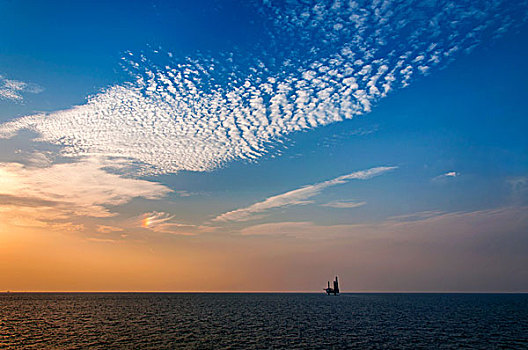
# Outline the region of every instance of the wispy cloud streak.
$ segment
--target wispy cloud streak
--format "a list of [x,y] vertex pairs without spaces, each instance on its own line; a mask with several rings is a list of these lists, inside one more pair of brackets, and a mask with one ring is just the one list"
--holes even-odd
[[460,173],[455,171],[450,171],[443,174],[437,176],[432,179],[432,181],[439,182],[452,178],[455,178],[460,176]]
[[154,232],[171,234],[176,235],[190,236],[207,232],[211,232],[215,230],[213,226],[196,225],[180,223],[174,220],[174,215],[164,212],[159,212],[155,211],[153,212],[146,213],[141,216],[141,227],[148,229]]
[[261,202],[258,202],[248,207],[235,210],[217,216],[214,220],[223,222],[232,221],[245,221],[253,219],[256,214],[262,213],[274,208],[296,205],[301,205],[311,203],[309,199],[321,193],[325,189],[337,185],[346,183],[351,180],[355,179],[364,180],[380,175],[396,168],[397,167],[378,167],[355,172],[335,178],[334,179],[307,186],[278,195],[270,197]]
[[[416,241],[441,240],[452,246],[454,241],[460,240],[465,243],[486,234],[486,232],[493,231],[496,236],[506,235],[512,228],[519,233],[526,231],[528,223],[527,207],[521,206],[519,207],[508,207],[466,212],[444,212],[436,211],[415,213],[388,218],[384,221],[371,223],[346,224],[334,225],[319,225],[312,222],[278,222],[261,224],[245,227],[239,232],[243,235],[285,235],[296,237],[330,239],[328,238],[353,237],[360,239],[369,239],[373,237],[399,240],[403,239],[407,242]],[[523,235],[524,245],[528,244],[528,239]]]
[[322,205],[322,206],[334,208],[344,208],[342,209],[351,208],[355,208],[360,207],[366,204],[366,202],[362,201],[363,202],[343,201],[335,201],[323,204]]

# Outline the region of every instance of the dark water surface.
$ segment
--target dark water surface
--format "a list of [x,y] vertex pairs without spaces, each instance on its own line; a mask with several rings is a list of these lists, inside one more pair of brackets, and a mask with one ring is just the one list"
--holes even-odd
[[403,348],[528,348],[528,294],[343,294],[337,298],[320,294],[165,293],[0,293],[0,349],[78,349],[91,348],[102,349],[199,348],[210,349],[233,348],[386,348],[390,349]]

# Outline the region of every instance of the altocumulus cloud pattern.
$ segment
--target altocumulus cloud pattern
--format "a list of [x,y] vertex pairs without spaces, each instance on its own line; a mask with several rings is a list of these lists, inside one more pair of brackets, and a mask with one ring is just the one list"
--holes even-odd
[[14,137],[20,129],[28,129],[38,133],[39,140],[63,146],[64,156],[75,157],[89,155],[126,158],[138,165],[138,176],[177,172],[182,170],[207,171],[237,159],[258,159],[290,133],[315,128],[369,112],[375,102],[393,90],[407,86],[416,75],[427,74],[432,68],[447,64],[457,53],[470,51],[483,40],[497,37],[526,21],[528,1],[495,0],[421,1],[367,1],[302,2],[267,2],[254,8],[265,20],[267,36],[257,43],[251,52],[233,52],[215,56],[202,54],[177,60],[171,52],[153,50],[147,53],[125,53],[122,64],[133,76],[132,82],[111,87],[89,98],[87,103],[67,110],[18,118],[0,126],[0,138]]

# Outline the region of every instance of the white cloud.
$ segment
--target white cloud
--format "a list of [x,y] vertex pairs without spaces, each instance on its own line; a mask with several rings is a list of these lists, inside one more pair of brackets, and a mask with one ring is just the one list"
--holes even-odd
[[[138,165],[140,174],[176,173],[181,170],[207,171],[239,159],[255,160],[273,149],[273,144],[292,132],[309,129],[352,118],[370,111],[377,100],[396,88],[407,86],[416,72],[430,72],[434,66],[446,64],[455,53],[478,43],[506,27],[516,27],[515,18],[526,16],[526,5],[521,3],[514,6],[504,0],[479,2],[463,1],[430,2],[422,4],[418,16],[412,2],[350,2],[338,8],[321,4],[313,7],[294,1],[276,7],[271,3],[258,10],[270,17],[270,48],[256,52],[230,53],[223,58],[200,55],[179,60],[168,55],[152,54],[169,60],[158,63],[151,61],[158,59],[130,53],[123,58],[123,65],[136,78],[131,83],[111,87],[89,98],[87,103],[67,110],[23,117],[0,125],[0,138],[14,137],[21,129],[30,129],[40,135],[39,140],[63,146],[63,155],[73,157],[85,156],[120,157]],[[15,100],[21,85],[9,80],[6,95]],[[457,11],[449,10],[456,5]]]
[[401,215],[389,217],[388,220],[391,221],[412,221],[421,220],[434,217],[437,216],[446,214],[445,212],[437,210],[431,210],[429,211],[424,211]]
[[213,221],[243,221],[252,220],[256,214],[262,213],[274,208],[296,205],[301,205],[311,203],[308,199],[317,195],[326,188],[337,185],[346,183],[351,180],[356,179],[365,180],[382,174],[388,171],[395,169],[397,167],[377,167],[366,170],[354,172],[346,175],[340,176],[334,179],[315,184],[302,187],[285,193],[270,197],[263,201],[254,204],[248,207],[239,209],[224,213],[216,217]]
[[48,167],[52,165],[52,160],[50,156],[50,152],[42,152],[34,151],[27,157],[27,161],[31,166],[40,167]]
[[178,190],[180,191],[174,191],[174,193],[179,195],[181,197],[189,197],[193,195],[194,194],[184,190]]
[[510,186],[511,192],[511,198],[514,202],[521,203],[525,203],[528,199],[528,176],[519,176],[515,177],[511,177],[506,180],[507,184]]
[[88,241],[98,243],[109,243],[113,244],[118,242],[117,241],[113,239],[103,238],[93,237],[89,237],[85,239]]
[[124,229],[119,227],[106,225],[97,225],[96,231],[102,233],[109,233],[120,232],[124,231]]
[[5,224],[22,227],[37,228],[44,228],[49,230],[70,231],[83,231],[85,228],[84,224],[80,224],[72,221],[71,213],[68,209],[40,203],[11,203],[2,201],[0,205],[0,221]]
[[508,179],[507,182],[510,186],[513,193],[520,194],[528,192],[528,176],[519,176],[517,177],[513,177]]
[[[311,222],[278,222],[274,223],[259,224],[247,227],[242,229],[240,232],[243,235],[281,235],[297,237],[307,237],[306,233],[309,232],[308,236],[312,234],[316,225]],[[323,226],[321,226],[319,231],[323,232]]]
[[44,90],[36,84],[28,83],[21,81],[16,80],[8,79],[0,75],[0,99],[15,101],[19,102],[23,100],[23,93],[39,93]]
[[169,193],[170,189],[158,183],[144,180],[128,178],[115,174],[110,173],[104,169],[115,164],[106,163],[96,158],[86,158],[74,163],[55,164],[48,167],[30,167],[17,163],[0,163],[0,195],[4,198],[0,207],[0,214],[8,220],[20,225],[41,225],[46,226],[57,220],[69,221],[74,217],[86,216],[91,217],[107,217],[115,215],[107,207],[126,203],[134,198],[139,197],[150,199],[158,199]]
[[198,225],[187,224],[176,222],[174,219],[174,215],[164,212],[159,212],[155,211],[153,212],[145,213],[138,218],[141,227],[155,232],[189,236],[195,235],[200,233],[211,232],[215,230],[216,228],[212,226]]
[[451,178],[459,177],[460,175],[460,173],[455,171],[450,171],[443,174],[437,176],[432,179],[434,181],[440,181],[445,180]]
[[333,201],[328,203],[322,204],[322,206],[336,208],[356,208],[362,206],[366,204],[366,202],[343,201]]

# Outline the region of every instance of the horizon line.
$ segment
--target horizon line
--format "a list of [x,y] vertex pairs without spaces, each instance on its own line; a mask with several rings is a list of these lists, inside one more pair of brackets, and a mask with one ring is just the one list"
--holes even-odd
[[[115,294],[123,293],[138,294],[143,293],[147,294],[151,293],[168,294],[249,294],[293,294],[297,293],[308,294],[325,294],[324,290],[318,291],[287,291],[281,290],[246,291],[234,290],[230,291],[222,290],[213,291],[183,290],[176,291],[144,290],[1,290],[0,294],[31,293],[87,293],[117,293]],[[364,291],[358,290],[356,291],[344,291],[339,294],[528,294],[528,290],[510,291],[493,290],[489,291],[468,291],[464,290],[458,291],[454,290],[450,291],[422,291],[418,290],[406,291],[400,290],[390,291],[368,290]]]

